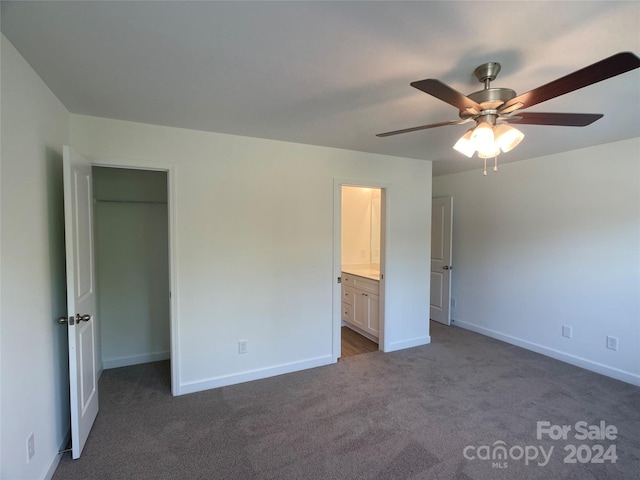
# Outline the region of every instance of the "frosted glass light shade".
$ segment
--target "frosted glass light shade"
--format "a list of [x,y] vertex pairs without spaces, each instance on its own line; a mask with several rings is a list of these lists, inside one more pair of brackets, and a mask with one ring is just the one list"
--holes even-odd
[[493,144],[493,146],[482,151],[478,151],[478,157],[481,158],[492,158],[498,156],[500,152],[500,148],[497,144]]
[[519,144],[524,137],[524,134],[515,128],[505,124],[499,124],[494,129],[495,141],[503,152],[509,152]]
[[510,151],[520,143],[524,137],[523,133],[507,124],[501,124],[494,126],[487,122],[483,121],[474,128],[467,131],[456,143],[453,148],[457,151],[470,158],[477,151],[479,158],[490,158],[497,157],[501,151],[506,153]]
[[470,129],[459,139],[453,147],[457,151],[468,157],[472,157],[475,151],[475,148],[470,140],[472,135],[473,129]]
[[492,125],[486,122],[481,122],[476,126],[471,135],[471,142],[475,149],[479,152],[485,152],[490,150],[494,150],[494,136],[493,129]]

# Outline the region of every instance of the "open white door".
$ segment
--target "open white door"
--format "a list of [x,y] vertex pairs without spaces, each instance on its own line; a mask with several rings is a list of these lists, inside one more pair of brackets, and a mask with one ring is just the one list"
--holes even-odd
[[67,298],[68,315],[66,321],[68,328],[72,457],[77,460],[80,456],[98,412],[98,364],[96,356],[96,295],[93,236],[92,189],[91,165],[85,158],[75,152],[69,146],[64,146],[63,151],[65,230],[66,254]]
[[432,198],[431,252],[431,264],[430,319],[450,326],[451,287],[452,228],[452,196]]

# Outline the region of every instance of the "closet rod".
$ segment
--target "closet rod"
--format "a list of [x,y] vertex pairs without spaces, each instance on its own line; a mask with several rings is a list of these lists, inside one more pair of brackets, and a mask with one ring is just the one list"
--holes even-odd
[[96,199],[93,201],[103,203],[111,203],[134,204],[150,204],[167,205],[167,202],[161,201],[148,201],[126,200],[102,200]]

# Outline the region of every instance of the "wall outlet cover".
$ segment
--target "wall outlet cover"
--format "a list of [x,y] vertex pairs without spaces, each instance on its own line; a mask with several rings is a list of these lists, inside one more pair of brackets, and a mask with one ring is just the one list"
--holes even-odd
[[35,443],[34,434],[33,432],[28,436],[27,441],[27,463],[28,463],[32,460],[35,455]]

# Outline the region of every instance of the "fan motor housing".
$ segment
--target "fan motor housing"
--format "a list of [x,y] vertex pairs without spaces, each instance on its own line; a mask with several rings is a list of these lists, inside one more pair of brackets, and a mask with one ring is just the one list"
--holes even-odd
[[[514,90],[506,88],[488,88],[469,94],[468,97],[478,103],[484,109],[495,109],[496,107],[495,102],[498,102],[500,105],[518,96]],[[475,115],[465,110],[461,110],[459,114],[461,118],[469,118]]]
[[490,89],[485,89],[469,94],[468,97],[480,104],[487,102],[503,102],[503,103],[516,97],[516,93],[514,90],[506,88],[488,88]]
[[[497,76],[502,68],[499,62],[489,62],[477,67],[474,73],[479,82],[484,83],[485,89],[467,95],[467,97],[479,104],[483,110],[493,110],[508,101],[517,96],[514,90],[506,88],[491,88],[490,84]],[[479,113],[473,113],[467,110],[461,110],[459,116],[464,119],[476,116]]]

